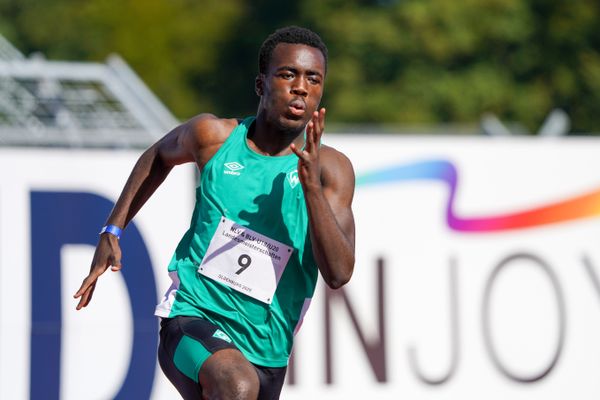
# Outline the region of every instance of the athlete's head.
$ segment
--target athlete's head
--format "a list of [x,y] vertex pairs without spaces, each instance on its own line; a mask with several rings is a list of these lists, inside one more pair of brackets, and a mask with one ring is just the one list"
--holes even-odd
[[318,34],[308,29],[296,26],[289,26],[277,30],[266,38],[259,51],[259,73],[264,74],[267,70],[272,58],[273,52],[279,43],[299,44],[306,45],[320,50],[325,60],[325,71],[327,67],[328,51],[326,46]]
[[256,78],[255,87],[257,95],[261,97],[258,113],[259,117],[283,132],[296,135],[302,131],[319,105],[322,97],[327,66],[327,49],[317,34],[306,29],[293,26],[281,29],[269,36],[262,45],[259,56],[259,73]]

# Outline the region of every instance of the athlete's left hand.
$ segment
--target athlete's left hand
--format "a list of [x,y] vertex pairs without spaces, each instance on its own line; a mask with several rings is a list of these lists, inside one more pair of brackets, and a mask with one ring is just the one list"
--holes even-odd
[[306,129],[306,136],[304,149],[299,149],[293,144],[290,145],[291,150],[299,157],[298,166],[298,175],[301,183],[305,191],[310,190],[319,190],[321,187],[321,175],[319,159],[319,151],[321,138],[323,134],[325,125],[325,117],[326,111],[324,107],[319,110],[314,112],[311,119],[308,123]]

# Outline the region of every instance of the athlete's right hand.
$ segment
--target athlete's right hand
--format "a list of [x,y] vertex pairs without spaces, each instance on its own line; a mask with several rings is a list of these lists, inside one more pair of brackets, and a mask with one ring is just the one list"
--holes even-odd
[[74,294],[74,298],[81,298],[76,308],[78,310],[88,305],[91,300],[96,284],[98,277],[104,273],[110,265],[112,271],[119,271],[121,268],[121,251],[117,237],[108,233],[100,235],[100,239],[95,251],[89,274],[83,281],[79,290]]

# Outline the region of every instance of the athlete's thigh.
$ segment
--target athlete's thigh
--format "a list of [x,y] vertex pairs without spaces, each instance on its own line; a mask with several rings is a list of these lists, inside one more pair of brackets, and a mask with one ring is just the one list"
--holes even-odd
[[200,398],[202,391],[199,381],[199,372],[202,367],[212,355],[222,350],[233,350],[241,355],[229,337],[216,326],[209,322],[200,318],[179,316],[174,318],[162,319],[161,325],[159,351],[159,363],[164,373],[185,399]]
[[260,383],[257,373],[254,367],[243,355],[239,350],[231,349],[223,349],[212,354],[204,363],[200,369],[199,374],[199,382],[203,392],[208,399],[251,399],[256,400],[259,393]]

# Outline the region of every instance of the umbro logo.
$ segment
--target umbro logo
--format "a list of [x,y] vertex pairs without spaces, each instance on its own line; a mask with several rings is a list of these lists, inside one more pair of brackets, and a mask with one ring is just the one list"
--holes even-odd
[[227,174],[239,176],[240,172],[239,171],[245,168],[244,166],[237,162],[229,162],[224,164],[226,168],[224,171],[225,174]]
[[213,335],[213,337],[223,340],[229,343],[231,343],[231,340],[229,336],[222,331],[218,329],[217,329]]

